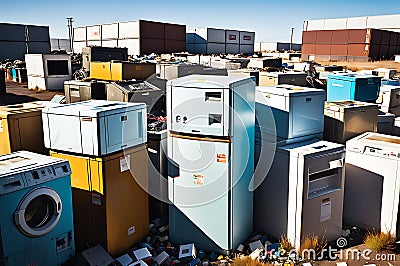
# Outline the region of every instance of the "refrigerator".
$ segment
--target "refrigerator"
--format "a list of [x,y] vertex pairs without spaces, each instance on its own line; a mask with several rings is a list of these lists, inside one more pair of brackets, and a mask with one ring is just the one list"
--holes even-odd
[[169,162],[168,177],[168,197],[171,203],[169,215],[170,223],[170,240],[178,244],[195,243],[197,248],[224,254],[228,254],[249,237],[252,232],[253,203],[252,180],[254,169],[255,88],[255,84],[250,77],[240,77],[193,75],[168,81],[167,86],[167,103],[168,157]]

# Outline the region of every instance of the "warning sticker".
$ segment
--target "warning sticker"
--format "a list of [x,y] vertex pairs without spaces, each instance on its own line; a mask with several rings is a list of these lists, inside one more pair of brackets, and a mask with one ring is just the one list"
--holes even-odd
[[0,118],[0,132],[3,132],[4,131],[3,126],[3,120],[4,119]]
[[199,174],[193,174],[193,183],[196,185],[204,185],[204,176]]
[[227,158],[226,154],[217,154],[217,162],[221,163],[225,163],[227,162]]
[[130,169],[130,155],[126,155],[128,156],[121,157],[120,160],[120,171],[123,172]]
[[323,200],[322,204],[321,205],[321,209],[320,222],[324,222],[330,220],[331,218],[331,202],[328,198],[327,200]]

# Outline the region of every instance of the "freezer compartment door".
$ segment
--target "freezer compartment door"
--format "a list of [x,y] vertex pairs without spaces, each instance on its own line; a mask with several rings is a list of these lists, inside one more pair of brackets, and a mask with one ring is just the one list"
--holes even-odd
[[192,88],[172,87],[171,104],[172,109],[171,114],[171,130],[177,132],[206,135],[221,136],[227,136],[229,128],[228,113],[229,115],[229,90],[225,89],[200,89]]
[[[169,184],[172,188],[169,189],[169,198],[180,211],[221,248],[229,250],[228,235],[231,220],[229,217],[229,208],[230,206],[228,194],[230,180],[229,179],[229,165],[230,161],[229,150],[230,144],[226,143],[186,139],[171,137],[171,150],[168,151],[174,162],[179,169],[179,175],[172,179]],[[210,217],[214,221],[210,224]]]

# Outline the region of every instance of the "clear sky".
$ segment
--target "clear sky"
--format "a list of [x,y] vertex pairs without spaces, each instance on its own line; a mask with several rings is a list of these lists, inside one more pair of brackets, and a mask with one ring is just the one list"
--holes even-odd
[[302,25],[304,20],[316,19],[393,14],[400,14],[400,0],[305,0],[301,1],[291,0],[281,1],[243,0],[239,1],[231,0],[202,0],[198,1],[182,0],[143,0],[139,1],[117,0],[100,0],[96,1],[74,0],[63,1],[45,0],[41,1],[23,0],[18,1],[6,0],[1,0],[0,11],[0,22],[33,24],[38,25],[50,25],[50,38],[67,38],[68,34],[66,17],[74,17],[74,26],[81,26],[142,19],[183,24],[191,28],[212,27],[256,31],[256,42],[290,41],[290,28],[295,27],[294,42],[301,42]]

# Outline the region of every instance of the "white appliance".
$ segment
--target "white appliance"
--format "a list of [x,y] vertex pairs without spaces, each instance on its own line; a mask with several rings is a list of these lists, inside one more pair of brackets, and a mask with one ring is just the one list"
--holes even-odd
[[41,91],[42,90],[64,90],[64,81],[70,80],[72,79],[71,60],[69,55],[63,54],[58,55],[48,54],[26,54],[25,57],[28,79],[28,87],[29,89]]
[[14,266],[25,265],[63,265],[75,256],[74,233],[72,207],[72,196],[70,182],[71,169],[67,161],[26,151],[20,151],[0,156],[0,265]]
[[324,130],[324,139],[330,141],[343,144],[349,139],[369,131],[376,132],[377,128],[378,109],[378,105],[375,104],[357,101],[344,101],[325,102],[325,113]]
[[373,73],[378,76],[382,77],[384,79],[391,79],[397,74],[397,70],[395,69],[381,68],[377,68],[373,70]]
[[168,155],[170,162],[168,177],[169,186],[168,196],[172,204],[170,210],[170,239],[174,242],[181,244],[193,242],[198,248],[223,254],[229,254],[252,233],[253,215],[253,193],[248,189],[252,187],[252,179],[254,171],[254,134],[255,118],[254,114],[255,94],[255,84],[251,78],[197,75],[188,76],[168,81],[167,86],[167,128],[169,132],[168,145]]
[[326,98],[326,94],[324,90],[311,88],[301,87],[290,85],[278,85],[280,86],[262,87],[263,86],[256,87],[256,135],[266,140],[273,142],[279,142],[284,141],[288,143],[311,138],[322,138],[324,123],[324,102]]
[[344,212],[344,221],[349,224],[365,228],[380,230],[383,232],[389,232],[399,237],[400,231],[398,217],[399,210],[400,180],[400,138],[376,133],[367,132],[346,142],[346,174],[345,189]]
[[143,103],[135,103],[117,102],[97,100],[87,101],[43,108],[42,115],[45,147],[55,150],[98,156],[106,155],[115,152],[147,142],[147,136],[146,132],[147,124],[147,116],[146,105]]
[[308,83],[306,79],[307,75],[305,72],[269,72],[261,71],[259,75],[259,85],[262,86],[271,86],[283,84],[287,84],[307,87]]
[[[313,235],[320,237],[324,236],[329,241],[335,240],[341,235],[342,223],[344,173],[343,171],[345,150],[343,145],[314,139],[282,146],[276,148],[272,164],[269,171],[264,171],[263,182],[255,191],[254,204],[254,221],[255,231],[264,233],[280,239],[282,235],[286,236],[297,250],[306,236]],[[271,144],[263,140],[262,147],[263,151],[271,152]]]
[[377,103],[380,104],[380,109],[384,112],[391,113],[395,115],[396,116],[400,116],[400,86],[384,85],[383,84],[380,88],[380,92],[378,100],[377,98]]

